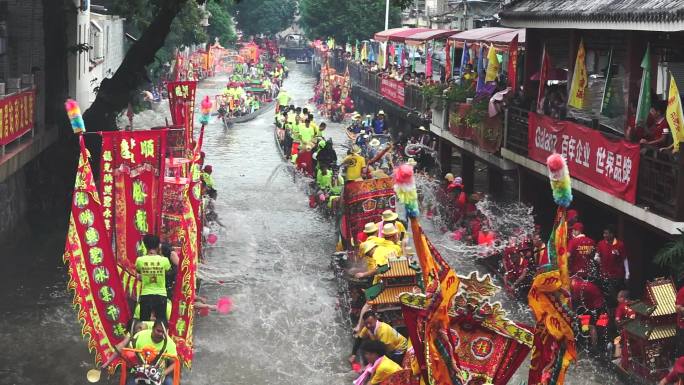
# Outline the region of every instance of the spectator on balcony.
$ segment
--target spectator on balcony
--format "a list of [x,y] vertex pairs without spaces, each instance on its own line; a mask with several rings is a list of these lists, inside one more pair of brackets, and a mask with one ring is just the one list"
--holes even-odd
[[646,137],[641,139],[640,142],[642,145],[653,146],[660,149],[669,147],[670,141],[670,128],[665,115],[666,115],[667,102],[663,101],[657,101],[651,109],[654,118],[653,122],[649,127],[646,133]]

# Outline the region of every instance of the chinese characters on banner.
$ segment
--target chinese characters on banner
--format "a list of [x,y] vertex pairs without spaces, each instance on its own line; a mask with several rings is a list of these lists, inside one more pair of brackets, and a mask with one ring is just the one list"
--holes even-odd
[[[96,362],[101,363],[115,353],[114,346],[122,340],[126,332],[126,322],[131,318],[125,293],[120,280],[110,238],[104,226],[103,209],[94,182],[91,168],[81,136],[81,152],[74,191],[64,259],[69,269],[69,288],[75,291],[74,304],[77,305],[78,317],[83,326],[83,335],[89,337],[89,347],[94,348],[96,353]],[[113,370],[118,363],[109,367]]]
[[31,89],[0,99],[0,145],[8,144],[29,131],[34,127],[35,90]]
[[114,167],[113,163],[114,135],[102,135],[102,155],[100,165],[100,170],[99,193],[102,198],[103,214],[105,229],[111,239],[112,236],[112,227],[114,220],[113,202],[114,192]]
[[195,294],[195,279],[198,256],[198,230],[188,195],[189,186],[185,184],[183,194],[183,211],[178,232],[181,245],[179,265],[172,300],[172,311],[169,323],[169,331],[177,346],[178,353],[182,361],[187,367],[191,366],[193,351],[192,331]]
[[555,120],[547,116],[537,114],[530,112],[528,122],[528,149],[529,157],[544,164],[548,156],[555,152],[564,155],[567,161],[568,167],[572,176],[592,186],[634,204],[636,199],[637,179],[640,158],[639,145],[630,143],[623,140],[617,141],[608,140],[598,131],[572,122]]
[[[151,130],[147,131],[125,131],[103,132],[102,167],[103,174],[100,183],[100,190],[105,194],[111,189],[111,195],[104,195],[112,207],[104,206],[115,214],[111,225],[114,231],[114,238],[118,264],[129,274],[135,276],[135,261],[138,256],[145,252],[142,237],[148,233],[157,233],[161,220],[161,204],[165,161],[164,163],[167,130]],[[111,163],[113,177],[110,183],[106,172],[107,163]],[[132,277],[123,276],[125,282]],[[129,293],[134,294],[128,287]]]
[[181,81],[177,82],[168,82],[167,89],[169,97],[169,105],[173,124],[186,127],[186,143],[191,143],[188,139],[192,139],[192,129],[194,122],[194,109],[196,85],[197,81]]
[[386,78],[382,78],[380,86],[380,92],[384,97],[401,106],[404,106],[405,87],[403,82],[392,79]]

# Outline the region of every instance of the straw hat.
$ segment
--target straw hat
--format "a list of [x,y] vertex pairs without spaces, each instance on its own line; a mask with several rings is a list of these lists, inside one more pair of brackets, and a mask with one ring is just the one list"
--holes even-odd
[[398,214],[395,212],[391,210],[385,210],[382,214],[382,220],[385,221],[392,221],[397,219],[398,218]]
[[416,255],[416,253],[413,247],[411,246],[406,246],[405,249],[405,255],[409,256]]
[[360,114],[357,112],[356,111],[353,115],[353,117],[354,119],[361,118],[361,114]]
[[368,222],[370,223],[366,223],[364,227],[363,232],[367,234],[374,233],[378,232],[378,228],[377,224],[373,222]]
[[369,119],[373,117],[372,116],[371,114],[367,114],[365,117]]
[[376,137],[369,142],[369,145],[372,147],[377,147],[381,144],[379,140]]
[[364,256],[368,255],[368,253],[372,251],[377,246],[375,243],[366,241],[361,244],[361,249],[363,257]]
[[395,235],[399,232],[398,231],[394,225],[395,224],[388,223],[383,225],[383,237]]
[[407,164],[412,166],[416,166],[418,164],[414,158],[413,157],[409,157],[409,158],[406,163]]
[[383,110],[379,110],[377,114],[378,115],[382,115],[384,116],[385,114]]
[[454,181],[454,175],[451,173],[447,173],[444,178],[446,180],[450,182]]
[[429,131],[423,126],[421,126],[417,129],[423,131]]
[[361,152],[361,148],[357,145],[353,145],[351,150],[353,154],[359,154]]

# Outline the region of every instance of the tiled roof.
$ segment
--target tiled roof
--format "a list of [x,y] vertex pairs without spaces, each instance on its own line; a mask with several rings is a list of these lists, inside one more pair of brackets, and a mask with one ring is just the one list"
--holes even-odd
[[676,334],[676,324],[669,324],[653,326],[649,326],[637,320],[626,323],[625,326],[625,330],[634,336],[646,340],[651,341],[674,337]]
[[635,22],[662,23],[680,21],[684,20],[684,0],[515,0],[504,6],[504,10],[500,14],[504,25],[508,25],[505,21],[522,20],[538,21],[545,20],[562,21],[631,23]]

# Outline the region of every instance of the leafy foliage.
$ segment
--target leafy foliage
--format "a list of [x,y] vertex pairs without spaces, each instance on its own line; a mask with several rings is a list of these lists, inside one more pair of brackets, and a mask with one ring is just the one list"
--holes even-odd
[[232,2],[224,0],[215,0],[217,1],[208,2],[206,6],[207,11],[211,14],[210,23],[207,32],[211,42],[216,37],[218,37],[221,44],[225,46],[233,43],[236,41],[237,37],[235,32],[231,14],[232,8]]
[[297,4],[296,0],[250,0],[248,1],[241,1],[233,7],[233,11],[238,28],[246,35],[257,35],[262,33],[268,35],[273,35],[288,28],[293,22],[297,8]]
[[444,95],[447,101],[452,102],[457,102],[461,103],[465,102],[469,98],[473,98],[475,95],[475,91],[473,87],[464,85],[457,84],[453,84],[448,88],[444,91]]
[[[339,42],[362,40],[371,38],[375,32],[384,30],[385,8],[385,0],[299,0],[300,18],[299,22],[306,32],[308,38],[312,40],[332,36]],[[393,4],[390,9],[390,28],[400,26],[400,7]]]
[[432,84],[427,84],[421,87],[421,92],[426,103],[429,105],[439,97],[443,95],[443,92],[445,88],[444,84],[438,83]]
[[658,252],[654,257],[654,261],[658,264],[669,269],[676,278],[678,280],[684,278],[684,233],[682,233],[676,240],[666,243],[664,247],[658,251]]

